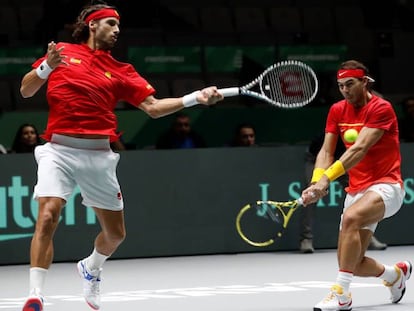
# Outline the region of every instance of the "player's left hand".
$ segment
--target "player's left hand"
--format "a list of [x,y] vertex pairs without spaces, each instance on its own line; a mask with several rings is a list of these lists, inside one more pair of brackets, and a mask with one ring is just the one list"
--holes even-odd
[[48,44],[47,53],[47,62],[49,66],[53,69],[62,64],[67,65],[69,64],[66,61],[66,56],[61,54],[62,53],[64,49],[64,45],[59,48],[57,48],[57,44],[53,41],[52,41]]

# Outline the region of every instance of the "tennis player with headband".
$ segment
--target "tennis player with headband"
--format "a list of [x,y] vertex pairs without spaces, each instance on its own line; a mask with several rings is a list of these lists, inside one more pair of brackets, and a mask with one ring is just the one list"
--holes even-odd
[[49,108],[47,127],[42,137],[49,142],[35,149],[35,157],[38,164],[38,177],[33,196],[39,201],[38,217],[31,245],[30,258],[30,293],[22,311],[43,311],[43,291],[47,272],[53,260],[53,236],[58,224],[61,212],[76,185],[79,186],[84,205],[93,207],[102,230],[96,237],[93,250],[90,256],[78,262],[77,266],[83,281],[85,301],[94,309],[100,309],[99,283],[103,264],[114,252],[125,238],[124,212],[123,197],[116,173],[119,155],[111,151],[109,143],[118,140],[116,116],[114,112],[117,102],[123,100],[142,110],[153,118],[158,118],[197,104],[212,105],[224,98],[213,85],[179,98],[169,98],[159,99],[155,98],[155,89],[144,78],[139,75],[131,64],[121,63],[112,57],[110,51],[116,43],[120,32],[120,17],[115,8],[104,4],[85,6],[77,19],[73,34],[76,44],[49,42],[46,55],[33,63],[33,69],[24,76],[21,83],[21,95],[26,98],[33,96],[43,85],[47,84],[47,97]]
[[[401,208],[405,194],[400,169],[401,161],[397,118],[391,104],[371,91],[371,83],[375,81],[369,76],[367,68],[361,62],[350,60],[341,64],[337,74],[338,87],[344,99],[331,106],[327,117],[324,141],[316,159],[311,185],[301,193],[306,205],[315,202],[327,194],[328,184],[348,171],[349,183],[340,222],[337,254],[339,269],[336,280],[330,291],[329,295],[314,307],[314,311],[335,310],[351,310],[352,304],[350,285],[354,276],[381,278],[391,293],[391,302],[396,303],[402,299],[406,288],[405,283],[410,277],[412,266],[409,261],[401,261],[392,266],[379,263],[365,254],[372,236],[379,222],[396,214]],[[334,163],[334,154],[338,138],[342,139],[347,150]],[[346,134],[349,129],[359,134],[350,140]]]

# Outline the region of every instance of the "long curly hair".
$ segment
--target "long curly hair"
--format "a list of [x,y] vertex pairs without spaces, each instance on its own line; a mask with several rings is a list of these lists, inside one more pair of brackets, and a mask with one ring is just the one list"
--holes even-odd
[[[113,6],[109,5],[103,1],[95,1],[91,1],[91,4],[84,6],[78,17],[73,27],[72,37],[76,43],[83,43],[87,41],[89,37],[89,28],[85,21],[86,17],[93,12],[106,8],[117,9]],[[98,3],[95,4],[95,2],[100,2]]]
[[[35,147],[38,145],[42,144],[41,138],[35,125],[33,124],[27,123],[23,123],[18,129],[15,135],[12,146],[11,151],[15,153],[26,153],[33,152]],[[23,131],[26,127],[30,127],[34,130],[36,137],[36,143],[33,145],[28,145],[24,143],[22,139],[23,135]]]

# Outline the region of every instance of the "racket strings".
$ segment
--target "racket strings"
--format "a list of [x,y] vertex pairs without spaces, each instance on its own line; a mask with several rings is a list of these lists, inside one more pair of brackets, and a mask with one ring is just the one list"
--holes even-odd
[[257,204],[260,205],[264,205],[264,204],[272,206],[274,208],[293,208],[297,207],[298,204],[296,200],[291,201],[280,202],[272,201],[257,201]]
[[[245,206],[240,210],[236,218],[236,228],[238,233],[243,240],[249,244],[256,247],[265,247],[270,245],[282,237],[292,214],[298,205],[297,201],[275,202],[277,201],[255,201],[257,202]],[[282,208],[290,209],[286,214]]]
[[298,66],[300,65],[294,63],[292,64],[285,64],[282,66],[277,66],[268,71],[263,77],[261,83],[262,92],[277,105],[287,108],[294,108],[301,107],[309,103],[315,97],[317,89],[316,78],[306,67]]

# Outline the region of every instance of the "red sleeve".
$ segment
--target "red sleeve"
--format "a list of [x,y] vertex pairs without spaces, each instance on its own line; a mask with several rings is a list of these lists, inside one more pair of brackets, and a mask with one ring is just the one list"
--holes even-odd
[[341,111],[339,103],[332,105],[329,110],[326,123],[325,130],[326,133],[340,134],[338,130],[338,126],[339,118],[341,114]]
[[371,116],[367,121],[365,125],[366,127],[380,129],[385,130],[389,130],[393,123],[394,119],[394,111],[390,103],[383,101],[385,102],[382,102],[378,105],[376,105],[375,110],[370,114]]
[[145,98],[155,93],[155,90],[151,84],[138,74],[131,64],[126,68],[125,79],[125,83],[123,89],[122,95],[122,99],[131,104],[138,107]]
[[32,64],[32,68],[35,69],[37,68],[46,57],[46,55],[38,59]]

